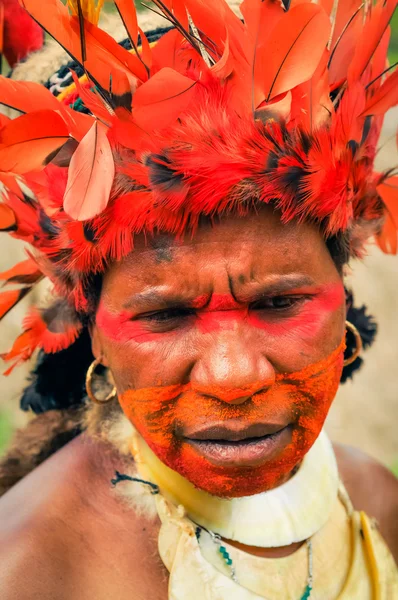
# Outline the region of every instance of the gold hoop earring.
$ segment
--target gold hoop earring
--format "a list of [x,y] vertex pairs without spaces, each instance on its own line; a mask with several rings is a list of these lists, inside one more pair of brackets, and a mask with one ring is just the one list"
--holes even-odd
[[344,360],[343,365],[345,367],[353,363],[357,359],[361,352],[363,347],[362,339],[358,330],[351,322],[347,321],[345,322],[346,330],[351,332],[354,336],[356,344],[356,347],[352,355]]
[[113,400],[117,397],[117,391],[115,385],[110,393],[102,400],[98,399],[95,395],[92,389],[92,384],[95,371],[97,367],[101,364],[102,358],[96,358],[91,364],[87,371],[85,385],[86,383],[86,389],[87,395],[91,401],[97,404],[105,404]]

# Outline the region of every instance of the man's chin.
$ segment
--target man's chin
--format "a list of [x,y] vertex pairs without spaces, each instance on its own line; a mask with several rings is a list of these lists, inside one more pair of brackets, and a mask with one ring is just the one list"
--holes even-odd
[[197,488],[213,496],[224,498],[236,498],[254,495],[268,491],[282,484],[289,479],[297,465],[301,460],[305,453],[296,453],[287,452],[285,457],[281,454],[278,458],[252,467],[243,466],[217,466],[202,457],[198,460],[179,460],[177,465],[168,463],[169,467],[175,470]]

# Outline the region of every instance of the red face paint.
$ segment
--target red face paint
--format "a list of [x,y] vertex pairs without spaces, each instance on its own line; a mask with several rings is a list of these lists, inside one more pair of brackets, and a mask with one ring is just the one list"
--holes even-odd
[[[212,294],[212,296],[202,295],[196,298],[191,305],[196,311],[195,325],[200,333],[213,333],[223,329],[233,327],[235,323],[245,321],[248,325],[262,329],[271,335],[276,336],[282,335],[293,329],[303,335],[315,335],[323,320],[329,313],[338,309],[344,302],[344,286],[340,283],[324,286],[312,292],[310,298],[291,316],[277,311],[270,315],[269,311],[251,310],[249,304],[238,303],[231,295]],[[123,311],[117,314],[110,313],[101,302],[97,313],[96,322],[108,338],[117,342],[135,341],[139,343],[154,341],[166,333],[173,333],[174,330],[163,332],[151,330],[151,324],[142,319],[133,319],[130,311]],[[286,295],[293,296],[297,294],[304,295],[306,290],[293,290]]]
[[[161,461],[186,478],[199,488],[219,497],[238,497],[256,494],[276,486],[302,459],[319,435],[338,386],[342,370],[344,342],[327,358],[294,373],[277,375],[274,381],[254,385],[252,390],[269,388],[264,392],[255,394],[242,404],[236,405],[230,403],[237,395],[242,395],[242,390],[195,389],[191,384],[128,390],[120,395],[119,400],[125,414]],[[291,443],[282,450],[279,455],[255,467],[217,467],[197,452],[178,432],[183,428],[202,421],[208,424],[238,420],[247,426],[261,422],[274,422],[282,416],[292,429]],[[250,388],[243,390],[250,396]]]
[[123,343],[130,341],[135,341],[141,343],[149,342],[158,338],[159,333],[151,332],[146,329],[144,322],[137,320],[132,320],[131,312],[127,311],[123,311],[117,314],[113,314],[106,309],[103,303],[101,303],[96,314],[96,325],[104,332],[107,337],[113,341]]

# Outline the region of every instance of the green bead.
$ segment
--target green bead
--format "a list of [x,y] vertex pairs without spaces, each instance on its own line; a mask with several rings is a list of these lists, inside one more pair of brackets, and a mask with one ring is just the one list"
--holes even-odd
[[226,553],[226,548],[224,546],[220,545],[219,548],[220,553],[223,554],[224,554],[225,551]]
[[305,590],[305,591],[300,600],[308,600],[308,597],[309,599],[311,594],[312,588],[312,587],[308,585],[307,586]]
[[228,556],[225,561],[228,566],[232,565],[232,561],[233,562],[231,558]]

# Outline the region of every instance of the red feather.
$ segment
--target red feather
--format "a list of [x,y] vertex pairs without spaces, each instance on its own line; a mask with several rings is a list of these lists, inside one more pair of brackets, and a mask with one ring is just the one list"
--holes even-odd
[[[98,94],[94,90],[88,89],[92,86],[90,84],[82,85],[79,80],[75,72],[72,71],[72,75],[78,94],[80,98],[84,104],[95,116],[99,118],[106,123],[109,123],[112,117],[112,113],[108,110],[104,102]],[[92,119],[90,123],[90,129],[92,126]]]
[[[10,374],[15,366],[21,362],[29,359],[37,348],[41,348],[47,353],[55,353],[67,348],[76,340],[80,333],[81,329],[81,324],[76,317],[73,319],[68,315],[63,314],[55,315],[49,323],[46,322],[46,311],[40,311],[33,307],[24,320],[24,327],[25,331],[16,339],[11,350],[0,355],[4,361],[16,360],[14,364],[3,374],[7,375]],[[48,313],[54,311],[51,306]]]
[[377,4],[368,12],[368,16],[362,31],[362,34],[356,43],[354,56],[349,68],[348,75],[350,82],[355,81],[360,79],[374,54],[391,20],[393,14],[396,8],[396,0],[378,0]]
[[267,102],[277,96],[310,79],[317,67],[325,49],[330,31],[330,23],[325,11],[315,4],[300,4],[283,15],[271,33],[268,39],[257,52],[255,73],[254,77],[256,89],[261,90]]
[[92,127],[80,143],[71,160],[68,173],[68,180],[64,198],[64,210],[71,218],[80,221],[91,219],[104,210],[108,203],[114,177],[114,164],[112,152],[105,129],[101,124],[95,121]]
[[145,84],[138,88],[133,98],[133,117],[136,124],[148,130],[154,129],[159,126],[159,122],[164,127],[176,120],[183,111],[187,109],[195,93],[195,86],[196,82],[189,78],[182,75],[167,67],[159,71]]
[[309,133],[316,129],[329,120],[334,111],[333,105],[330,99],[327,64],[329,53],[325,48],[324,54],[312,78],[308,81],[301,84],[292,90],[292,108],[290,116],[290,121],[295,122],[306,128]]
[[265,43],[270,34],[284,13],[282,5],[279,1],[271,0],[243,0],[240,9],[246,26],[254,47]]
[[[359,9],[350,16],[348,21],[345,25],[340,35],[334,41],[331,47],[331,53],[329,61],[329,80],[331,85],[335,84],[346,79],[348,68],[354,54],[357,42],[362,30],[363,13]],[[340,4],[344,5],[346,3],[342,2]]]
[[398,104],[398,67],[393,74],[389,76],[386,80],[366,103],[365,109],[361,114],[361,116],[374,115],[381,115],[388,111],[391,108]]
[[152,51],[149,43],[147,38],[145,34],[141,28],[139,28],[139,31],[141,39],[141,57],[145,65],[148,69],[151,69],[152,65]]

